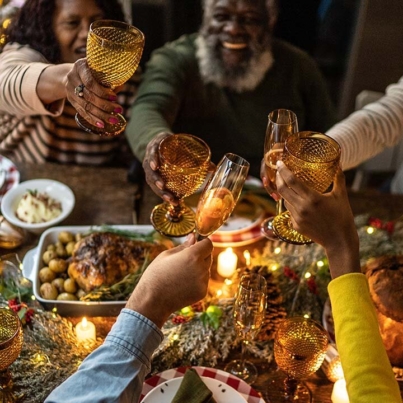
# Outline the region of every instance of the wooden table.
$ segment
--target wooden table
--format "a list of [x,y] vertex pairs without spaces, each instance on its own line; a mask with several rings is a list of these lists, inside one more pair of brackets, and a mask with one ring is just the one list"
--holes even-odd
[[[139,186],[128,182],[126,169],[117,168],[101,168],[57,165],[58,164],[46,164],[40,165],[25,163],[17,165],[21,175],[21,181],[32,179],[43,178],[55,179],[64,183],[72,189],[76,198],[76,204],[72,213],[61,225],[124,224],[151,224],[149,219],[152,208],[161,201],[146,185],[142,190],[139,215],[135,214],[134,204],[138,197]],[[403,196],[382,195],[375,193],[363,193],[350,193],[351,204],[354,214],[360,214],[370,212],[379,218],[386,219],[395,219],[403,214]],[[330,398],[333,384],[327,380],[325,376],[319,373],[309,379],[308,384],[313,394],[313,403],[331,403]],[[267,387],[266,382],[270,367],[267,363],[256,361],[259,369],[260,376],[254,387],[264,395]],[[17,251],[21,259],[26,251],[37,245],[38,236],[29,235],[24,244]],[[223,367],[224,363],[218,367]]]

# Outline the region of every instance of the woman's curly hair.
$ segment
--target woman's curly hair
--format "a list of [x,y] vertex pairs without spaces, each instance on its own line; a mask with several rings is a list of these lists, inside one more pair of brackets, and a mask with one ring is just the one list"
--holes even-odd
[[[6,43],[16,42],[23,45],[28,45],[42,54],[49,62],[54,64],[61,63],[61,52],[53,30],[53,19],[56,8],[56,0],[26,0],[24,4],[12,21],[6,32]],[[96,5],[100,8],[108,19],[125,21],[123,10],[118,0],[95,0]]]

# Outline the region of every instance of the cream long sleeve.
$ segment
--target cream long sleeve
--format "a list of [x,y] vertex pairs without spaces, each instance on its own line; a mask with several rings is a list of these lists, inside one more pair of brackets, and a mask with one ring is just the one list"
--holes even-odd
[[399,140],[403,138],[403,76],[398,82],[387,87],[385,95],[377,101],[367,105],[360,110],[355,112],[345,119],[328,130],[327,134],[339,142],[342,150],[341,158],[341,162],[343,170],[352,168],[379,153],[387,147],[395,146]]
[[328,288],[335,326],[336,342],[340,356],[347,385],[350,403],[401,403],[402,401],[398,385],[396,381],[379,332],[379,327],[374,307],[370,295],[367,281],[365,275],[358,273],[350,273],[338,277],[330,282]]

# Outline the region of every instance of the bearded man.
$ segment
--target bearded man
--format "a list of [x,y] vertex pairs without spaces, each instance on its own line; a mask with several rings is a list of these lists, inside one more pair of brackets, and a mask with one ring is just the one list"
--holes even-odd
[[131,112],[131,118],[126,133],[134,153],[143,163],[147,181],[155,193],[167,201],[175,201],[173,195],[164,188],[164,184],[158,173],[158,145],[163,138],[174,133],[189,133],[204,139],[211,148],[213,162],[217,163],[226,152],[233,152],[247,159],[251,165],[250,173],[258,177],[263,153],[263,147],[268,114],[275,109],[282,108],[291,109],[297,114],[300,130],[326,131],[336,120],[334,110],[327,92],[326,85],[315,63],[306,53],[283,41],[273,38],[272,34],[277,16],[276,0],[205,0],[202,26],[198,33],[184,36],[155,51],[147,65],[143,80]]

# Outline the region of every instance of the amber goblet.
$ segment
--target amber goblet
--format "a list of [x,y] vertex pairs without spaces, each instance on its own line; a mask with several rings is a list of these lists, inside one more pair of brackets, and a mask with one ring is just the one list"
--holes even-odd
[[23,343],[23,335],[21,323],[18,317],[14,312],[7,308],[0,308],[0,401],[9,402],[15,401],[11,388],[12,385],[11,374],[8,368],[18,357],[21,351]]
[[186,235],[193,231],[195,227],[195,214],[191,208],[185,205],[183,199],[198,190],[205,180],[210,163],[211,152],[207,144],[199,138],[189,134],[174,134],[163,139],[159,145],[158,151],[160,162],[159,172],[165,183],[165,187],[175,195],[179,200],[179,204],[175,206],[165,202],[154,207],[151,216],[151,221],[155,229],[162,234],[166,236],[179,237]]
[[[143,51],[145,40],[144,35],[140,30],[133,26],[123,22],[111,20],[99,20],[92,23],[89,30],[87,41],[87,62],[93,76],[98,83],[106,87],[113,89],[125,83],[135,72],[139,64]],[[91,124],[78,114],[75,117],[78,126],[88,132],[111,137],[119,134],[126,128],[126,119],[120,114],[113,114],[118,121],[115,125],[105,121],[105,128],[99,128]]]
[[[283,161],[288,168],[301,180],[306,184],[318,192],[323,193],[328,190],[333,181],[339,166],[340,156],[341,151],[338,143],[333,139],[321,133],[309,131],[303,131],[295,134],[287,138],[285,142],[283,156]],[[273,219],[273,228],[276,235],[282,240],[294,244],[304,244],[311,243],[311,240],[298,232],[293,228],[289,211],[285,211]]]
[[310,402],[311,400],[310,392],[303,383],[299,382],[300,379],[308,377],[319,369],[324,359],[327,350],[328,342],[327,332],[323,327],[312,319],[301,317],[291,317],[283,321],[279,326],[276,333],[274,343],[274,357],[278,367],[282,372],[276,372],[272,377],[270,386],[268,388],[268,396],[271,403],[287,401]]

